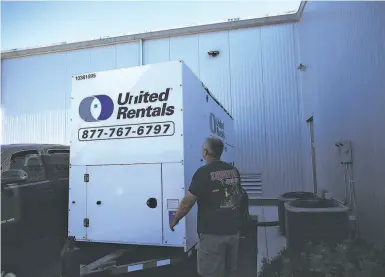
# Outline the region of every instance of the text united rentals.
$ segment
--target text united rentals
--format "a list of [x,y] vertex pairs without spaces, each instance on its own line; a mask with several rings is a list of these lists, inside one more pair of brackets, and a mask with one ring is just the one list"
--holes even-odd
[[[118,97],[117,103],[119,106],[117,115],[117,119],[127,119],[148,117],[169,116],[174,114],[175,106],[168,106],[167,100],[168,102],[169,95],[171,88],[167,88],[164,92],[157,93],[153,93],[142,91],[140,91],[139,95],[134,96],[130,92],[124,93],[120,93]],[[150,105],[144,108],[132,108],[133,105],[142,104],[145,103]],[[161,106],[157,105],[158,102],[163,103]]]

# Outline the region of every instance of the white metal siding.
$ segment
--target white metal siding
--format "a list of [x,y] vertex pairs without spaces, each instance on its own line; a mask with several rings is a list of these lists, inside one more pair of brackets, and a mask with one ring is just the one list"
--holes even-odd
[[98,72],[96,71],[110,70],[116,68],[116,51],[115,46],[106,46],[108,47],[98,48],[91,48],[90,50],[90,54],[91,66],[92,70],[90,71]]
[[52,55],[34,56],[22,59],[8,60],[2,61],[2,102],[3,116],[3,143],[16,142],[43,142],[66,143],[66,81],[66,53],[58,53]]
[[344,196],[343,176],[335,143],[344,139],[351,140],[353,145],[353,165],[357,202],[361,231],[364,238],[374,242],[385,243],[385,192],[383,162],[385,154],[385,109],[385,16],[385,2],[308,2],[299,25],[301,62],[307,66],[307,70],[301,73],[302,89],[305,111],[304,116],[314,115],[317,174],[319,187],[330,190],[337,198],[343,200]]
[[[231,93],[230,86],[231,80],[229,59],[230,55],[228,31],[223,31],[223,32],[200,34],[199,37],[199,50],[200,80],[204,83],[227,110],[232,114],[231,99]],[[209,56],[207,52],[213,50],[220,52],[218,56],[214,57]]]
[[[303,91],[303,87],[302,83],[304,82],[302,71],[298,70],[296,72],[297,79],[298,101],[300,109],[299,110],[299,117],[301,129],[301,151],[303,182],[303,191],[315,192],[316,189],[313,175],[312,150],[310,124],[308,121],[311,117],[313,115],[311,111],[307,113],[309,110],[306,104],[309,103],[305,101]],[[297,48],[295,61],[297,61],[298,66],[301,62],[301,47],[299,39],[299,24],[295,24],[293,27],[295,43],[295,47]]]
[[[89,49],[86,49],[82,50],[67,52],[67,59],[66,57],[67,62],[66,65],[67,71],[70,77],[73,75],[79,74],[92,71],[91,70],[91,58],[90,51]],[[68,82],[69,88],[68,95],[70,95],[71,87],[71,80],[66,81]],[[69,96],[67,100],[69,101]]]
[[[235,121],[237,150],[236,155],[236,163],[242,174],[262,174],[263,197],[275,197],[279,194],[291,190],[299,190],[304,188],[301,152],[303,148],[303,123],[300,119],[300,112],[298,100],[297,67],[297,50],[293,23],[263,27],[257,27],[150,40],[143,40],[143,63],[147,64],[175,60],[183,60],[205,84],[215,96],[234,117]],[[43,67],[48,70],[46,77],[50,77],[56,71],[51,69],[61,70],[55,78],[57,84],[61,84],[60,89],[55,89],[44,105],[45,109],[50,112],[54,110],[62,114],[62,123],[57,126],[65,130],[63,137],[55,128],[56,121],[49,119],[50,115],[41,109],[33,108],[27,114],[17,101],[4,101],[4,106],[8,109],[19,109],[13,115],[34,116],[47,117],[46,121],[42,120],[40,124],[46,124],[44,142],[57,141],[64,143],[69,143],[67,115],[71,85],[70,77],[74,74],[139,65],[140,58],[140,42],[133,42],[114,46],[101,47],[27,58],[1,60],[5,79],[2,88],[6,99],[12,97],[20,99],[27,97],[31,90],[47,89],[47,85],[43,83],[34,84],[32,80],[18,84],[8,85],[17,75],[17,71],[32,58],[36,61],[25,70],[26,74],[32,71],[39,72]],[[6,112],[5,143],[20,142],[41,142],[43,137],[30,136],[30,132],[21,134],[20,124],[16,117]],[[31,105],[43,101],[46,95],[39,92],[36,97],[29,101]],[[209,56],[207,52],[215,49],[221,53],[215,57]],[[58,57],[62,59],[60,63],[53,63]]]
[[143,44],[143,55],[144,53],[143,60],[144,64],[153,64],[155,63],[166,62],[170,60],[170,39],[168,38],[163,38],[165,39],[148,40],[144,41]]
[[67,57],[66,58],[66,71],[65,80],[66,78],[65,87],[65,95],[66,103],[65,107],[66,115],[66,122],[65,126],[66,130],[66,134],[65,139],[63,143],[68,144],[70,140],[69,119],[69,112],[71,100],[71,92],[72,76],[75,75],[87,72],[91,72],[91,60],[90,49],[82,49],[84,50],[72,51],[66,53]]
[[199,77],[200,70],[199,63],[199,35],[189,35],[191,36],[171,37],[170,40],[170,60],[173,61],[179,60],[183,60],[185,64],[187,64],[190,69],[195,73],[195,75]]
[[244,174],[266,173],[266,143],[265,136],[266,132],[264,100],[265,94],[263,83],[262,69],[261,32],[261,28],[256,28],[251,30],[246,29],[244,30],[230,31],[230,47],[232,55],[230,56],[231,72],[231,84],[233,115],[235,119],[236,153],[236,165],[241,167]]
[[140,55],[139,57],[140,49],[140,43],[138,42],[134,42],[132,43],[128,43],[124,44],[116,45],[116,68],[123,68],[127,67],[138,66],[140,63]]
[[6,111],[7,115],[17,115],[25,113],[32,113],[37,111],[58,110],[65,110],[65,91],[62,85],[67,81],[63,78],[66,70],[65,64],[66,60],[66,53],[59,53],[53,55],[35,56],[22,59],[10,60],[4,60],[2,68],[2,103]]
[[2,125],[3,123],[3,134],[2,143],[49,143],[66,144],[68,141],[65,127],[67,123],[67,113],[63,110],[54,110],[52,111],[41,111],[40,113],[24,114],[9,116],[3,116]]
[[299,96],[297,86],[297,67],[296,54],[297,48],[295,44],[293,24],[270,26],[261,29],[262,72],[263,80],[266,134],[265,132],[266,146],[266,163],[267,169],[265,178],[269,181],[269,185],[263,188],[268,195],[275,195],[289,191],[294,187],[303,189],[302,158],[301,128],[305,125],[300,122],[299,109]]

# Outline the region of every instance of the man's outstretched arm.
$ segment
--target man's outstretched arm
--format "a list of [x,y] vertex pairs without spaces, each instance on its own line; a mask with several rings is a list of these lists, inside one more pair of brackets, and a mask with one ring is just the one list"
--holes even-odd
[[189,212],[196,202],[196,196],[192,194],[192,193],[188,191],[186,195],[183,199],[180,204],[173,220],[170,224],[170,228],[173,232],[174,230],[174,228],[185,215]]

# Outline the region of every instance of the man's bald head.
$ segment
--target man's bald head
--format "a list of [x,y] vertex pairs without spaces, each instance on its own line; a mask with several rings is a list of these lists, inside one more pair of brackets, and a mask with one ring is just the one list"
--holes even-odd
[[219,139],[211,137],[206,139],[204,145],[204,149],[208,152],[207,154],[212,158],[216,159],[220,159],[221,156],[223,152],[224,147],[224,143]]

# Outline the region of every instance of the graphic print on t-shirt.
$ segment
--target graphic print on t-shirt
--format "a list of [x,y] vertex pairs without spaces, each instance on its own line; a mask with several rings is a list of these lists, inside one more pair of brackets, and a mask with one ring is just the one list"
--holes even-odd
[[239,188],[240,184],[239,176],[236,170],[232,169],[233,170],[223,170],[219,171],[211,172],[210,177],[212,182],[220,183],[223,189],[224,194],[221,200],[220,205],[220,209],[233,209],[240,205],[240,192]]

